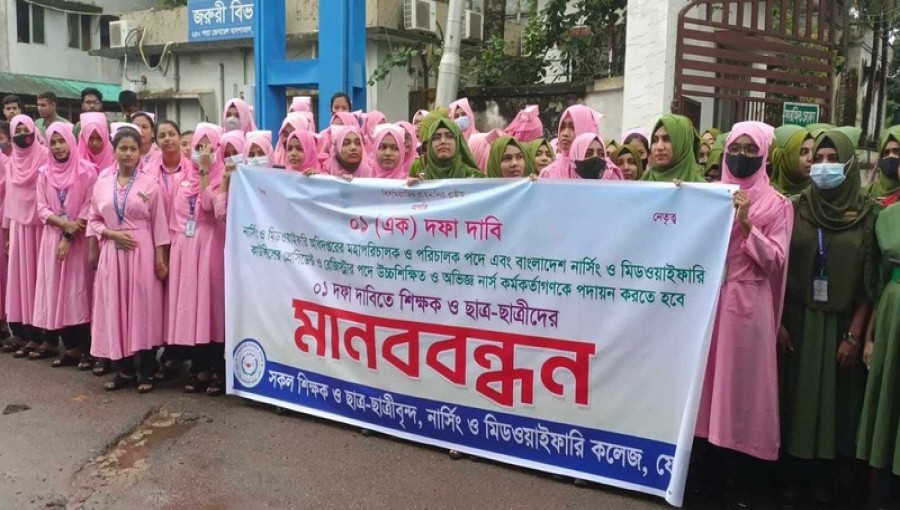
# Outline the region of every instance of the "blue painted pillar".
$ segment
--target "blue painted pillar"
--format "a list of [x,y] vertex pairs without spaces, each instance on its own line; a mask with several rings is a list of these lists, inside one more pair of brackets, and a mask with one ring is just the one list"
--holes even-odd
[[318,120],[320,129],[330,124],[330,97],[338,91],[347,92],[351,97],[354,109],[366,109],[366,51],[365,0],[319,0],[319,59],[286,60],[285,0],[257,0],[254,34],[254,54],[257,85],[256,90],[256,111],[259,126],[276,134],[287,111],[286,87],[315,88],[319,90],[319,111]]

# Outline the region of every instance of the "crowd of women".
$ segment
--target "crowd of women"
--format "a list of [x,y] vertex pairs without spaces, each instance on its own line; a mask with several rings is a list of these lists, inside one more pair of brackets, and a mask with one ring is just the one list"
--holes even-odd
[[309,98],[295,98],[278,133],[256,130],[251,107],[237,98],[225,104],[221,125],[199,123],[191,132],[144,112],[132,113],[128,123],[112,123],[100,112],[82,113],[78,134],[69,123],[55,122],[42,134],[26,114],[0,125],[0,149],[0,190],[5,248],[0,254],[0,309],[11,333],[1,350],[21,359],[55,358],[53,367],[75,366],[99,376],[115,371],[104,387],[109,391],[130,387],[145,393],[189,367],[183,390],[218,395],[224,390],[224,229],[230,176],[241,163],[348,179],[359,177],[418,180],[468,178],[580,179],[685,183],[719,181],[739,187],[733,199],[736,212],[697,425],[692,467],[692,496],[706,500],[726,494],[728,502],[747,505],[774,472],[787,506],[806,500],[824,506],[841,499],[853,506],[867,496],[872,508],[889,508],[891,487],[900,471],[900,208],[890,207],[900,199],[900,126],[886,130],[873,180],[864,187],[856,154],[860,130],[826,125],[772,127],[759,122],[739,122],[724,134],[712,128],[700,135],[687,117],[664,114],[650,130],[634,129],[621,134],[621,146],[600,137],[600,113],[580,104],[564,111],[554,139],[548,140],[537,107],[524,108],[505,129],[478,133],[473,112],[465,98],[431,112],[418,111],[410,122],[389,123],[380,112],[353,112],[348,96],[336,94],[330,126],[318,133]]

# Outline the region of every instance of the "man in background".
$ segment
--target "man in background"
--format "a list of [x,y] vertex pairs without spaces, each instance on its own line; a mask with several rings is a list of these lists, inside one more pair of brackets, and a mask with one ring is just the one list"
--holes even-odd
[[40,130],[41,134],[45,134],[48,127],[55,122],[61,122],[70,123],[67,119],[59,117],[57,111],[57,97],[54,92],[44,92],[37,96],[37,107],[40,118],[35,123],[36,127]]

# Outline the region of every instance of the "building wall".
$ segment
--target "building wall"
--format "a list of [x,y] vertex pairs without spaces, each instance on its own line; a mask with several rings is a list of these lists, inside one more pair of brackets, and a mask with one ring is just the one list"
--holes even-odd
[[[117,61],[90,56],[87,51],[68,47],[68,30],[66,13],[44,8],[44,24],[45,44],[19,43],[17,39],[16,0],[6,0],[6,39],[9,45],[9,61],[7,70],[14,73],[53,77],[58,78],[111,83],[120,81]],[[98,27],[99,16],[91,16],[92,50],[100,47],[100,39]]]
[[596,110],[604,115],[600,123],[601,133],[605,141],[614,140],[622,142],[621,132],[636,126],[623,126],[623,109],[624,79],[619,76],[596,81],[589,89],[585,97],[584,104]]

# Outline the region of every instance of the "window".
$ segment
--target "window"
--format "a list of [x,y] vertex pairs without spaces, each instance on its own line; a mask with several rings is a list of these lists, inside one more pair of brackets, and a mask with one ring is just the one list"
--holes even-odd
[[110,48],[110,23],[118,20],[118,17],[104,15],[100,17],[99,25],[100,39],[100,48]]
[[81,15],[81,49],[88,52],[91,48],[92,31],[91,30],[91,16]]
[[81,49],[86,51],[91,49],[91,21],[90,16],[69,13],[67,14],[68,36],[68,47],[76,49]]
[[38,44],[45,44],[45,39],[44,16],[45,10],[42,6],[32,5],[31,7],[32,21],[32,42]]
[[17,31],[17,41],[21,43],[30,43],[31,39],[30,34],[30,26],[29,5],[23,0],[16,0],[16,7]]

